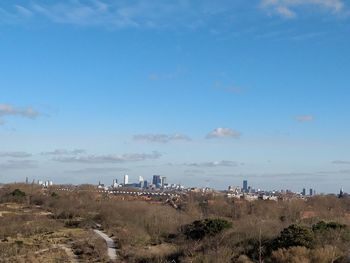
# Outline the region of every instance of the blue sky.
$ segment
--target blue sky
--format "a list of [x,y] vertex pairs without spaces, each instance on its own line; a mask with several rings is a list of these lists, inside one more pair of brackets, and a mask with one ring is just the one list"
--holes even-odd
[[321,192],[336,192],[341,186],[350,190],[349,92],[350,48],[350,2],[343,0],[313,0],[193,1],[188,0],[172,1],[153,0],[115,1],[102,0],[82,1],[75,0],[51,1],[4,0],[0,5],[0,182],[22,181],[27,176],[31,179],[50,179],[59,183],[95,183],[100,180],[108,184],[116,177],[120,179],[127,172],[133,181],[140,175],[150,179],[153,173],[167,176],[169,182],[224,189],[229,185],[240,185],[242,180],[247,178],[252,186],[269,189],[287,188],[300,191],[302,187],[312,187]]

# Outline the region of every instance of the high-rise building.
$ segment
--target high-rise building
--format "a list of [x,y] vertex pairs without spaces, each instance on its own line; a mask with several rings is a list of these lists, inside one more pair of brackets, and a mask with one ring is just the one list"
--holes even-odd
[[314,193],[312,188],[310,188],[309,191],[309,195],[312,196],[313,196]]
[[248,192],[248,181],[247,180],[243,180],[243,192]]
[[302,193],[303,196],[307,195],[306,194],[306,190],[307,189],[303,188]]
[[128,179],[129,179],[128,176],[129,175],[124,175],[124,185],[126,185],[130,182],[129,181]]
[[162,184],[162,180],[160,175],[153,175],[153,177],[152,184],[155,185],[158,189]]
[[163,188],[166,184],[166,177],[162,176],[164,177],[161,177],[161,185]]
[[139,176],[139,186],[140,188],[144,188],[144,178],[141,176]]

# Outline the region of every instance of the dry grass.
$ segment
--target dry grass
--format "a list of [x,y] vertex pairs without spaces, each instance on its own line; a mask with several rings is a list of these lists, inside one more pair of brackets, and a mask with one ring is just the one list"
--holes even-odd
[[[83,262],[106,262],[106,246],[103,240],[97,238],[89,230],[97,223],[101,224],[105,231],[116,241],[119,255],[125,262],[169,262],[173,259],[177,262],[257,262],[256,246],[262,239],[264,251],[268,248],[265,241],[271,240],[278,236],[280,231],[291,224],[300,223],[309,226],[321,220],[332,221],[349,224],[350,204],[349,199],[338,199],[332,196],[318,197],[307,200],[294,200],[279,202],[260,201],[252,202],[228,200],[222,197],[196,195],[196,193],[178,201],[179,210],[158,200],[154,202],[147,199],[125,198],[98,194],[92,191],[70,192],[56,192],[51,189],[45,191],[30,185],[11,185],[0,189],[0,250],[1,258],[16,258],[30,262],[33,253],[49,247],[50,252],[35,256],[43,262],[54,262],[58,256],[67,257],[67,253],[54,246],[58,244],[65,244],[72,249]],[[271,255],[263,254],[265,262],[331,262],[327,260],[340,258],[348,252],[350,240],[340,240],[334,232],[321,237],[314,249],[294,248],[276,250]],[[231,229],[215,236],[198,241],[187,240],[180,232],[182,226],[202,218],[224,218],[234,224]],[[26,196],[22,198],[13,198],[10,194],[16,187],[25,192]],[[91,190],[91,186],[85,186],[84,190]]]

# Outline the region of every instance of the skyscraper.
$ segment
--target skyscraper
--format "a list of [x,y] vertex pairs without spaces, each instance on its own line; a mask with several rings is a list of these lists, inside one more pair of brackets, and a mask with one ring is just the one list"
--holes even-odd
[[306,194],[306,190],[307,189],[303,188],[302,193],[303,196],[307,195]]
[[313,196],[313,189],[311,187],[309,190],[309,195],[312,196]]
[[128,179],[128,175],[124,175],[124,185],[127,185],[129,183]]
[[144,188],[144,178],[141,176],[139,176],[139,186],[140,188]]
[[162,176],[164,177],[161,177],[161,186],[164,187],[166,183],[166,177]]
[[243,180],[243,192],[248,192],[248,181],[247,180]]
[[158,188],[161,186],[162,182],[161,176],[159,175],[153,175],[153,177],[152,184],[156,186]]

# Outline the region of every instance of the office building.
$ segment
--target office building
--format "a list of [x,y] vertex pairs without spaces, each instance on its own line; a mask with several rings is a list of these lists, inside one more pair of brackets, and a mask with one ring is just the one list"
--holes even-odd
[[248,181],[247,180],[243,180],[243,192],[248,192]]
[[161,177],[161,186],[164,188],[166,185],[166,177]]
[[307,189],[303,188],[302,193],[303,196],[306,196],[306,190]]
[[144,188],[144,178],[141,176],[139,176],[139,186],[140,188]]
[[162,180],[160,175],[153,175],[153,177],[152,184],[156,186],[158,188],[160,188],[162,184]]
[[129,184],[129,180],[127,179],[129,179],[128,176],[129,175],[124,175],[124,185],[125,185]]

